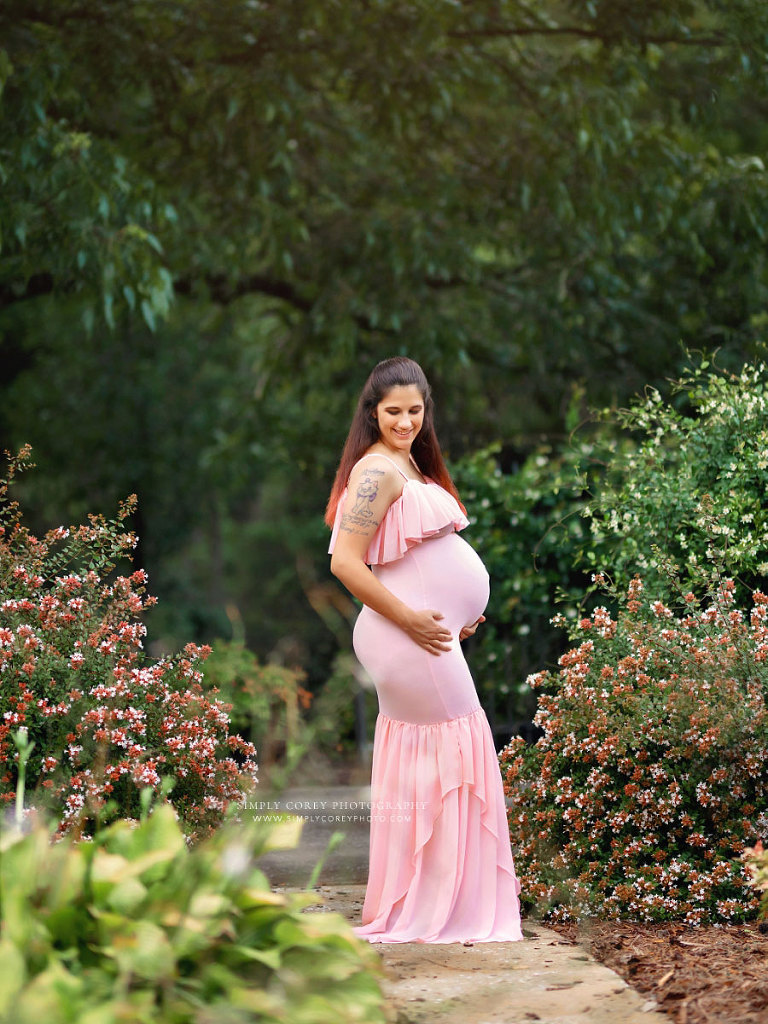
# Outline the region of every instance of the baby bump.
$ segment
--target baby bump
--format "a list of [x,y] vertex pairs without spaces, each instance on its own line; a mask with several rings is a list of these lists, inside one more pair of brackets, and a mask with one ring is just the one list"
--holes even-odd
[[424,724],[448,720],[475,710],[479,705],[474,685],[459,642],[460,628],[476,621],[486,606],[489,594],[488,575],[479,557],[469,545],[453,532],[415,545],[403,558],[375,568],[375,574],[385,586],[412,609],[433,608],[445,616],[441,623],[453,634],[451,649],[436,657],[417,645],[404,631],[370,608],[364,607],[356,623],[353,638],[355,653],[375,683],[382,713],[394,719]]
[[374,567],[376,574],[383,584],[412,608],[433,608],[443,613],[445,626],[456,634],[464,626],[475,622],[485,609],[489,596],[489,577],[480,557],[457,533],[452,532],[443,536],[426,540],[410,549],[403,558],[383,566]]

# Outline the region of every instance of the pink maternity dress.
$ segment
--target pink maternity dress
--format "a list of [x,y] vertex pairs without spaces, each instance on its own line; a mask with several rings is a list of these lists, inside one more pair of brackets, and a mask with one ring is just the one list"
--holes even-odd
[[[450,651],[436,656],[425,651],[387,618],[364,606],[356,622],[353,639],[355,653],[375,684],[379,702],[373,754],[369,877],[359,935],[373,942],[468,942],[521,940],[518,885],[513,864],[500,771],[491,732],[458,640],[461,627],[475,622],[484,610],[489,594],[488,574],[477,553],[456,533],[469,523],[453,496],[435,482],[406,479],[401,496],[390,506],[368,548],[366,560],[379,580],[411,608],[438,608],[453,637]],[[333,551],[340,524],[343,495],[329,546]]]

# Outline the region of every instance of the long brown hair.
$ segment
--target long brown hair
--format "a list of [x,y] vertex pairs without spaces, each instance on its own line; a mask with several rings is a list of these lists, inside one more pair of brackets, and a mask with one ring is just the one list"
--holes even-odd
[[344,447],[326,510],[325,520],[329,527],[333,526],[338,505],[353,467],[367,450],[379,439],[378,424],[375,415],[377,405],[394,387],[414,385],[419,391],[424,403],[424,417],[421,429],[414,439],[411,451],[421,472],[436,482],[455,497],[461,505],[458,493],[445,464],[434,428],[434,407],[429,384],[420,365],[408,357],[398,356],[377,363],[363,387]]

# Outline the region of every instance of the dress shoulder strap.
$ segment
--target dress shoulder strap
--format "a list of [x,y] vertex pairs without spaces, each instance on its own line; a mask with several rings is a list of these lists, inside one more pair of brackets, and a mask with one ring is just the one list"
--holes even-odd
[[406,480],[410,479],[395,462],[389,457],[380,453],[367,453],[361,457],[355,465],[358,465],[363,459],[371,457],[383,458],[390,462],[403,477]]

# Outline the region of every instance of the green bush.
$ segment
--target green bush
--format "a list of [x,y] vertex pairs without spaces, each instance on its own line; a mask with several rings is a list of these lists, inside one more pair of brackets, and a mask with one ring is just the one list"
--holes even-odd
[[230,823],[191,851],[169,805],[161,806],[139,824],[118,821],[87,843],[66,839],[52,844],[50,831],[38,823],[28,835],[8,831],[2,839],[3,924],[0,936],[0,1020],[5,1024],[216,1024],[373,1024],[385,1021],[378,955],[337,914],[301,912],[318,899],[311,894],[273,893],[253,858],[271,849],[295,845],[299,827],[295,820],[273,825]]
[[[476,453],[451,468],[472,521],[466,536],[483,560],[492,582],[486,622],[467,646],[484,704],[493,717],[510,723],[531,718],[535,708],[524,679],[541,664],[555,660],[563,648],[561,637],[550,625],[553,601],[558,594],[574,594],[586,577],[576,567],[577,557],[589,539],[589,526],[580,515],[587,502],[587,480],[582,477],[584,465],[602,470],[607,458],[614,454],[615,442],[598,432],[559,446],[543,445],[533,452],[510,474],[500,470],[501,447],[497,445]],[[572,595],[565,600],[563,611],[575,617],[579,601]]]
[[229,715],[232,730],[248,739],[260,751],[260,767],[262,779],[277,784],[288,779],[309,747],[312,735],[303,713],[311,704],[312,694],[301,686],[306,676],[303,671],[279,665],[260,664],[256,655],[239,640],[228,642],[219,640],[214,643],[212,651],[203,668],[204,686],[230,707]]
[[763,363],[745,366],[738,375],[719,370],[703,361],[672,385],[669,402],[653,389],[623,412],[603,414],[640,441],[612,461],[610,472],[599,479],[593,502],[586,507],[592,533],[579,558],[583,568],[607,567],[618,584],[626,586],[635,573],[642,573],[648,593],[666,601],[680,585],[701,595],[708,589],[714,565],[736,579],[742,596],[761,585],[768,573],[768,436],[768,370]]
[[[510,821],[525,893],[555,919],[586,915],[698,923],[742,920],[756,913],[758,902],[741,856],[747,844],[768,836],[768,599],[759,587],[768,571],[768,515],[764,509],[768,472],[768,373],[763,363],[730,375],[703,362],[674,385],[669,403],[653,390],[615,418],[629,439],[591,480],[574,471],[571,494],[581,500],[585,481],[593,494],[585,513],[591,530],[567,555],[594,575],[571,604],[593,609],[571,620],[561,613],[553,621],[567,627],[572,647],[558,658],[559,670],[535,672],[528,681],[540,693],[535,721],[544,735],[530,748],[518,737],[500,755],[508,792],[516,804]],[[593,607],[600,593],[608,607]],[[607,418],[605,438],[616,428]]]
[[500,445],[479,452],[452,468],[473,522],[468,535],[492,575],[488,620],[469,647],[478,684],[490,712],[511,723],[534,711],[525,678],[543,664],[554,663],[562,650],[562,639],[549,625],[555,604],[572,622],[596,600],[589,578],[595,567],[605,567],[619,586],[626,588],[635,573],[641,573],[648,593],[668,601],[680,584],[701,596],[706,592],[714,563],[736,580],[742,602],[768,576],[768,512],[764,503],[768,485],[768,372],[764,364],[746,366],[736,375],[700,362],[671,384],[669,401],[652,388],[624,410],[604,410],[577,428],[577,407],[569,413],[570,437],[558,444],[545,445],[529,454],[512,472],[502,472]]
[[362,694],[365,721],[371,722],[378,713],[374,687],[360,685],[360,668],[352,654],[342,651],[336,655],[326,681],[315,694],[303,688],[304,672],[281,665],[261,665],[255,655],[238,640],[233,642],[216,641],[204,667],[204,686],[230,706],[231,728],[253,742],[258,749],[260,782],[279,789],[307,771],[330,777],[340,768],[345,772],[360,756],[356,746],[357,695]]
[[[313,750],[318,752],[330,762],[350,763],[354,758],[359,758],[358,716],[360,712],[369,732],[378,712],[378,702],[375,689],[352,652],[343,650],[336,655],[332,663],[330,673],[314,699],[309,720],[313,738]],[[360,699],[363,707],[357,706]]]

